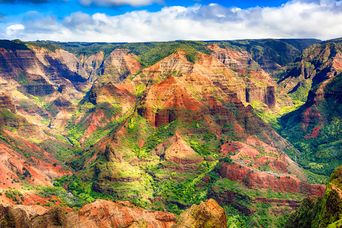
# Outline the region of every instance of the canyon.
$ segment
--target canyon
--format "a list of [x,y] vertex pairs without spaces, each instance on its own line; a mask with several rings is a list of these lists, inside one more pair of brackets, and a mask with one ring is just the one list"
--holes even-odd
[[[267,39],[238,41],[182,41],[151,43],[69,43],[46,41],[29,42],[1,40],[0,45],[0,198],[0,226],[18,227],[235,227],[283,227],[298,224],[304,219],[296,211],[309,203],[317,205],[324,213],[324,199],[329,198],[332,189],[339,194],[339,184],[327,177],[341,173],[333,170],[342,164],[341,147],[342,39],[326,41],[292,39],[276,40]],[[332,209],[336,214],[325,221],[325,226],[339,221],[338,206]]]

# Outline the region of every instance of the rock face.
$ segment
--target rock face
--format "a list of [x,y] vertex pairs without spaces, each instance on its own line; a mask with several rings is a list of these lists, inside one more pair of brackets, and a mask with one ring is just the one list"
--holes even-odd
[[[281,151],[292,147],[272,129],[258,118],[251,107],[245,101],[245,88],[257,88],[251,92],[252,98],[270,107],[276,105],[273,79],[261,69],[257,71],[250,71],[253,80],[249,81],[228,67],[213,55],[198,53],[196,62],[189,62],[186,51],[178,50],[160,61],[127,78],[120,82],[114,82],[115,78],[105,75],[95,83],[89,95],[89,101],[98,108],[101,100],[113,104],[119,104],[122,109],[128,107],[137,111],[123,120],[113,133],[103,138],[88,151],[94,155],[85,162],[86,169],[96,161],[93,190],[99,192],[114,195],[120,198],[134,200],[138,196],[140,200],[149,204],[156,200],[168,205],[172,203],[176,207],[184,208],[190,206],[188,199],[196,197],[188,195],[180,196],[176,189],[184,189],[191,182],[190,175],[206,178],[205,167],[214,165],[215,157],[209,154],[219,152],[219,145],[234,138],[239,142],[251,140],[249,136],[254,135],[259,141],[252,146],[258,155],[252,158],[242,155],[244,148],[237,159],[242,163],[256,163],[256,170],[268,167],[280,173],[286,173],[291,170],[293,179],[299,181],[296,176],[305,176],[289,157],[281,156]],[[272,190],[277,185],[271,186],[262,185],[263,180],[261,176],[265,173],[260,172],[260,176],[246,176],[251,178],[251,183],[247,186],[252,189],[258,187]],[[97,111],[92,111],[89,116],[101,117],[91,121],[94,125],[106,123],[107,119],[103,114]],[[161,186],[162,191],[171,191],[156,197],[152,194],[160,193],[153,188],[153,183]],[[264,178],[270,183],[277,179],[277,175]],[[267,148],[272,147],[269,154],[261,153],[263,147]],[[215,141],[215,147],[208,148],[207,141]],[[126,92],[117,94],[118,87],[126,88]],[[158,167],[156,171],[146,170],[145,166]],[[129,101],[130,94],[137,96],[134,103]],[[278,191],[287,192],[286,183],[282,183],[284,188]],[[301,191],[298,186],[297,192],[312,193],[308,190]],[[191,189],[193,195],[197,194],[196,189]],[[184,190],[185,195],[191,191]],[[143,187],[138,183],[144,183]]]
[[264,71],[271,73],[275,76],[277,75],[276,72],[281,69],[285,66],[294,61],[299,57],[304,49],[314,44],[319,42],[319,40],[307,39],[302,40],[298,39],[297,40],[289,39],[278,40],[270,39],[262,39],[258,40],[250,40],[234,41],[228,42],[228,46],[236,46],[241,48],[247,51],[254,61],[258,63]]
[[8,207],[0,205],[0,223],[1,227],[30,227],[34,228],[45,227],[67,227],[94,228],[99,227],[103,228],[136,227],[166,228],[177,227],[185,227],[198,228],[205,227],[222,228],[226,227],[226,218],[224,210],[213,200],[211,199],[198,205],[193,206],[181,214],[177,221],[175,215],[170,213],[157,211],[149,211],[136,207],[128,202],[113,202],[102,200],[98,200],[81,208],[78,212],[71,212],[59,207],[54,208],[49,210],[41,206],[22,206]]
[[323,198],[309,198],[303,201],[303,202],[296,212],[292,214],[285,227],[341,227],[342,223],[342,188],[342,168],[340,165],[333,173],[327,186],[327,190],[325,192]]
[[22,85],[26,92],[35,95],[42,96],[50,94],[54,92],[57,86],[68,83],[66,80],[68,80],[79,90],[80,83],[84,83],[86,81],[85,76],[85,72],[79,65],[77,58],[73,55],[63,50],[59,49],[54,52],[48,51],[45,49],[34,47],[29,48],[25,46],[20,50],[12,48],[16,44],[11,44],[12,49],[7,49],[1,48],[0,53],[0,61],[2,64],[0,71],[0,77],[2,77],[15,80]]
[[173,227],[182,228],[180,227],[195,228],[206,227],[219,228],[223,228],[227,227],[226,215],[224,209],[220,207],[216,201],[210,198],[209,200],[198,205],[194,205],[181,214],[178,219],[177,224]]
[[181,164],[201,163],[200,162],[204,159],[196,153],[191,147],[184,142],[184,140],[177,136],[174,142],[170,147],[166,149],[165,154],[165,158],[166,160]]
[[241,183],[250,188],[261,189],[270,189],[277,192],[288,192],[301,193],[311,195],[322,196],[325,189],[324,185],[311,185],[307,183],[306,178],[301,168],[286,155],[274,147],[261,141],[254,137],[248,137],[245,142],[231,142],[223,144],[221,148],[221,153],[225,155],[230,155],[233,162],[231,164],[225,163],[222,165],[220,173],[224,177]]
[[97,76],[101,74],[101,67],[103,63],[105,57],[103,51],[100,51],[96,53],[89,56],[85,55],[81,55],[80,57],[80,61],[83,67],[89,76],[88,80],[93,81],[97,78]]
[[184,167],[188,165],[198,164],[203,161],[203,158],[194,151],[188,144],[188,143],[183,140],[181,136],[176,133],[176,135],[170,138],[166,141],[158,145],[155,149],[157,155],[161,157],[164,157],[166,161],[172,162],[184,166]]
[[[177,79],[173,77],[166,78],[166,80],[159,84],[153,85],[150,89],[146,97],[145,104],[145,110],[144,114],[147,120],[151,121],[151,124],[158,127],[169,123],[177,119],[183,120],[189,117],[188,113],[192,111],[192,117],[200,114],[201,108],[200,110],[201,105],[198,101],[191,97],[186,90]],[[154,107],[157,106],[157,109]]]
[[141,66],[139,62],[137,61],[137,57],[132,54],[129,54],[127,50],[123,49],[116,49],[106,58],[104,62],[101,70],[101,74],[114,76],[115,80],[120,81],[124,80],[128,75],[137,73]]
[[247,51],[243,50],[239,51],[235,49],[231,48],[221,48],[217,45],[210,45],[209,48],[213,51],[213,55],[221,61],[224,65],[233,70],[238,74],[243,75],[246,84],[245,91],[242,91],[242,101],[249,103],[256,101],[264,103],[272,109],[276,104],[275,82],[272,80],[271,76],[267,73],[253,60],[251,56]]

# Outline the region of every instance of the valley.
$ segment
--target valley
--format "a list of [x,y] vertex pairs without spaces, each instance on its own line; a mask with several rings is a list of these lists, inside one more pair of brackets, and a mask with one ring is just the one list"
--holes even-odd
[[116,227],[325,227],[339,227],[342,218],[340,171],[342,163],[342,87],[341,83],[342,65],[342,39],[323,41],[312,39],[260,39],[262,40],[149,42],[143,43],[96,43],[39,41],[31,42],[0,40],[0,227],[14,227],[25,224],[36,228],[55,224],[61,227]]

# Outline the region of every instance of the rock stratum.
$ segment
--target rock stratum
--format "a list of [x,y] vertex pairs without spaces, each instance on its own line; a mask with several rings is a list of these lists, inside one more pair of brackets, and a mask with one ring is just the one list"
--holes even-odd
[[175,42],[131,44],[66,43],[42,42],[0,41],[0,187],[0,226],[9,227],[232,227],[283,227],[291,224],[299,224],[302,217],[288,216],[301,206],[301,202],[309,196],[315,200],[325,196],[333,187],[324,183],[327,177],[341,162],[341,98],[341,39],[332,41],[302,40],[265,40],[198,42],[179,41]]

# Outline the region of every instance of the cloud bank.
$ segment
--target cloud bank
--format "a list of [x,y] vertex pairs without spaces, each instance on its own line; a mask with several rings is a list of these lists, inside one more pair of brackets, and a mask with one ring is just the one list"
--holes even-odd
[[[41,15],[37,13],[29,15],[21,23],[7,24],[5,29],[0,29],[0,37],[9,39],[40,40],[75,41],[128,42],[182,40],[254,39],[259,38],[313,38],[328,39],[342,37],[342,1],[332,0],[323,0],[319,1],[309,0],[292,0],[278,7],[259,7],[246,9],[234,8],[226,8],[217,4],[199,5],[188,7],[175,6],[162,8],[159,12],[134,11],[120,15],[112,16],[101,13],[97,13],[90,15],[80,12],[75,12],[59,21],[51,15]],[[131,1],[127,0],[103,0],[103,2],[128,2],[139,4],[152,1],[144,0]],[[101,0],[88,0],[92,2]]]

